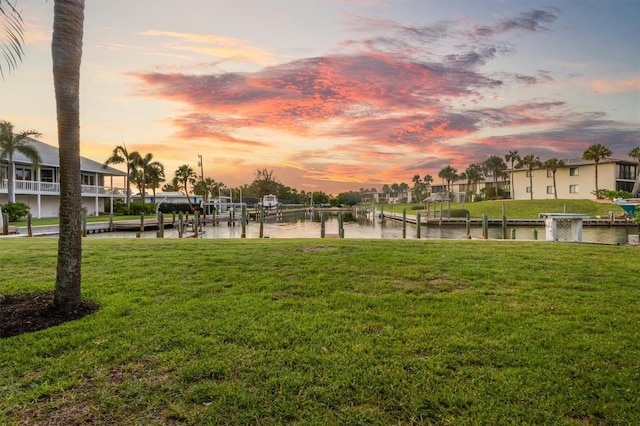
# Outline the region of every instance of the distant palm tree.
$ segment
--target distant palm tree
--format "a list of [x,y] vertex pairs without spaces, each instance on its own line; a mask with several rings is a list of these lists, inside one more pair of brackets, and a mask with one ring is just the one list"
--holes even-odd
[[514,199],[514,184],[513,180],[514,176],[513,169],[514,171],[514,164],[520,161],[521,159],[517,150],[513,150],[505,155],[505,161],[510,163],[511,167],[510,168],[510,193],[511,199]]
[[140,155],[137,151],[130,154],[133,167],[132,178],[137,184],[139,189],[142,204],[145,204],[146,200],[146,188],[152,174],[154,173],[159,177],[164,176],[164,166],[159,161],[153,161],[153,153],[148,153],[144,156]]
[[552,172],[553,182],[554,198],[557,199],[556,176],[557,169],[565,166],[565,162],[556,158],[552,158],[547,160],[543,163],[543,167],[547,170],[551,170]]
[[[24,44],[23,31],[23,21],[19,12],[9,0],[0,0],[0,14],[2,25],[2,29],[1,33],[5,35],[7,39],[0,45],[0,54],[4,59],[7,65],[9,71],[16,68],[18,61],[21,60],[24,53],[22,46]],[[4,80],[4,69],[0,62],[0,75]]]
[[14,126],[10,123],[6,121],[0,121],[0,158],[7,158],[8,164],[8,174],[7,179],[8,201],[15,204],[15,172],[14,153],[21,153],[31,161],[33,168],[37,170],[42,162],[41,158],[37,150],[31,143],[31,137],[38,137],[42,134],[33,130],[24,132],[17,134],[13,133]]
[[131,155],[128,151],[124,142],[122,145],[118,145],[113,151],[111,156],[107,159],[103,165],[103,169],[104,168],[111,164],[118,164],[125,163],[127,170],[126,183],[125,181],[126,191],[126,203],[127,207],[130,207],[130,198],[131,194],[130,185],[130,178],[135,168],[135,166],[132,160]]
[[182,190],[187,198],[187,200],[191,210],[195,209],[194,208],[189,195],[189,184],[194,184],[197,177],[197,175],[193,169],[188,164],[184,164],[179,167],[175,172],[175,177],[177,181],[179,190]]
[[429,174],[428,174],[423,177],[423,181],[425,185],[425,187],[426,195],[429,196],[430,194],[431,184],[433,181],[433,177]]
[[[476,194],[476,190],[475,186],[478,182],[482,180],[483,176],[482,167],[476,163],[472,163],[466,168],[464,173],[461,174],[460,178],[467,180],[467,188],[463,202],[462,206],[463,210],[466,199],[466,195]],[[474,187],[472,190],[472,184]]]
[[421,178],[419,174],[417,174],[413,176],[412,181],[414,184],[413,190],[414,194],[415,199],[420,199],[422,190],[421,185]]
[[146,183],[148,188],[152,189],[154,199],[156,199],[156,191],[160,186],[161,183],[165,181],[164,166],[160,163],[157,165],[150,165],[147,172],[147,181]]
[[606,147],[600,144],[594,144],[587,148],[582,155],[582,159],[587,160],[594,161],[595,165],[595,191],[596,197],[599,197],[598,178],[598,165],[600,160],[608,158],[612,155],[612,151]]
[[451,183],[458,178],[457,171],[456,169],[449,165],[439,171],[438,176],[443,179],[443,182],[446,181],[446,187],[448,195],[452,193]]
[[496,190],[494,195],[499,196],[499,179],[507,167],[505,163],[501,157],[494,155],[486,159],[482,164],[483,169],[486,171],[485,175],[491,175],[493,178],[493,184]]
[[522,158],[516,166],[516,168],[526,168],[528,171],[530,183],[530,199],[533,200],[533,186],[532,182],[533,174],[533,170],[542,166],[542,164],[538,156],[531,154]]
[[388,184],[384,184],[382,188],[382,192],[385,194],[385,198],[388,203],[389,201],[389,196],[391,192],[392,191],[390,186]]
[[174,177],[170,182],[163,185],[162,190],[162,191],[167,192],[179,192],[180,190],[180,183],[178,178],[174,176]]

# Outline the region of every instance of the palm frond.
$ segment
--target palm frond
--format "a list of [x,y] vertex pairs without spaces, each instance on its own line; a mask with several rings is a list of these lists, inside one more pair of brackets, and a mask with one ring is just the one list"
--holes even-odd
[[[24,23],[20,13],[10,1],[11,0],[0,0],[0,23],[2,27],[0,34],[0,50],[9,71],[15,69],[19,61],[21,61],[24,54],[23,46],[24,42]],[[0,75],[4,80],[5,70],[0,61]]]

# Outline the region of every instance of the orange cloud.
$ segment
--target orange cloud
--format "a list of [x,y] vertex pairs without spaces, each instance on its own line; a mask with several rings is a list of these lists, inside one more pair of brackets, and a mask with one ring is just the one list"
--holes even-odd
[[640,77],[636,76],[628,79],[615,80],[609,79],[604,79],[596,80],[591,83],[591,87],[595,93],[603,94],[622,93],[633,93],[637,95],[640,90]]

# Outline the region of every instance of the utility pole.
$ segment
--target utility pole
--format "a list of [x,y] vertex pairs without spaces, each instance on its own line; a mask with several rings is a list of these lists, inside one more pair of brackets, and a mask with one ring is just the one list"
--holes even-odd
[[205,180],[204,179],[203,166],[203,158],[201,154],[198,154],[199,161],[198,162],[198,166],[200,167],[201,175],[201,181]]

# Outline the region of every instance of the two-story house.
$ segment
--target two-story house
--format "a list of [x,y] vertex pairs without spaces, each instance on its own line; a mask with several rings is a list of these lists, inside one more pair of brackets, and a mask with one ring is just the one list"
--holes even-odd
[[[60,189],[59,179],[60,172],[58,148],[32,139],[31,144],[40,154],[42,161],[41,166],[36,169],[26,157],[18,152],[14,153],[15,173],[14,185],[16,200],[29,206],[34,218],[58,217]],[[118,182],[124,182],[125,172],[109,167],[104,168],[102,163],[81,156],[82,205],[87,209],[88,215],[97,215],[105,213],[105,199],[124,198],[126,190],[113,187],[113,177]],[[0,163],[0,205],[8,203],[8,187],[7,183],[8,169],[8,163],[6,158],[1,158]]]

